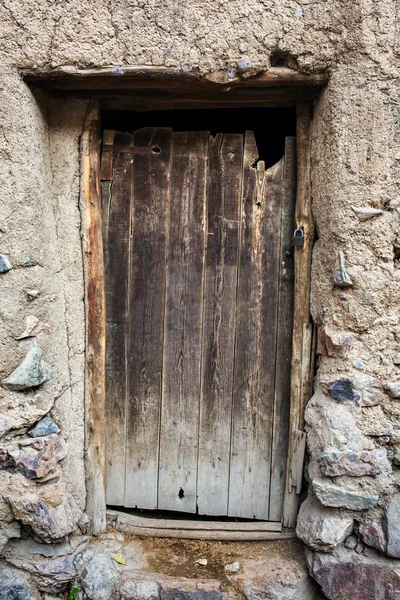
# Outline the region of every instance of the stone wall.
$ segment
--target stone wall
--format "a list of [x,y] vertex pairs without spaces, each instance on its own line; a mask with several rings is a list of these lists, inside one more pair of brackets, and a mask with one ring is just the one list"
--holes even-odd
[[[1,32],[0,147],[0,254],[7,257],[1,264],[0,378],[9,383],[0,388],[0,542],[20,535],[20,525],[39,542],[56,542],[85,526],[84,437],[84,329],[83,276],[80,232],[78,147],[87,105],[82,101],[47,97],[30,91],[18,76],[18,68],[72,65],[80,67],[138,65],[169,66],[193,70],[214,80],[226,80],[236,73],[248,77],[279,61],[304,72],[330,71],[330,81],[315,106],[312,152],[312,202],[318,237],[313,254],[312,315],[320,330],[319,362],[314,395],[307,408],[309,496],[301,509],[297,534],[308,544],[310,569],[329,598],[391,598],[400,585],[396,558],[400,558],[399,506],[400,390],[400,341],[398,295],[400,283],[399,187],[400,157],[399,0],[318,1],[266,0],[188,2],[76,0],[5,0],[0,5]],[[347,274],[340,287],[333,284],[341,251]],[[31,428],[47,415],[52,419],[41,424],[50,435],[33,438]],[[12,374],[27,354],[30,368]],[[31,336],[19,340],[28,317]]]

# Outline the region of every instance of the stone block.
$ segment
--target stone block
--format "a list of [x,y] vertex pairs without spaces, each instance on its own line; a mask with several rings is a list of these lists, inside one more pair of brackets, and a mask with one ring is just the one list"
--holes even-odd
[[359,534],[363,542],[369,546],[378,550],[385,553],[386,547],[386,537],[382,526],[380,523],[373,521],[375,522],[369,522],[359,525]]
[[386,450],[382,449],[377,450],[353,452],[342,452],[335,450],[329,450],[322,454],[318,459],[319,466],[323,475],[331,477],[343,476],[345,475],[355,477],[366,476],[375,476],[383,472],[391,472],[391,467],[386,455]]
[[76,560],[81,556],[88,542],[88,538],[81,538],[75,539],[73,544],[66,542],[51,545],[39,543],[29,538],[27,539],[10,541],[6,546],[4,552],[4,557],[8,563],[28,573],[41,591],[56,594],[67,589],[72,581],[77,577],[77,571],[75,565]]
[[31,493],[24,496],[12,497],[8,497],[13,512],[16,519],[20,520],[25,526],[29,526],[37,538],[48,543],[62,539],[69,534],[76,530],[78,521],[83,513],[70,493],[66,493],[62,503],[54,507],[45,503],[37,494]]
[[12,521],[12,522],[5,525],[0,531],[0,554],[1,554],[5,546],[10,539],[19,538],[21,534],[21,527],[20,523],[16,521]]
[[120,583],[117,596],[119,600],[157,600],[160,595],[160,585],[155,581],[142,580],[138,577],[137,579],[125,579]]
[[39,386],[52,378],[52,367],[42,359],[42,351],[36,344],[33,347],[29,349],[25,357],[18,367],[12,372],[10,376],[1,381],[2,386],[7,389],[13,391],[22,391]]
[[86,563],[82,573],[82,587],[87,597],[91,600],[111,600],[114,596],[118,583],[119,575],[113,562],[107,554],[94,554],[92,558]]
[[400,381],[397,381],[393,382],[388,382],[385,387],[386,390],[390,397],[394,399],[400,399]]
[[9,256],[4,255],[0,255],[0,273],[5,273],[12,269],[12,266],[8,257]]
[[320,585],[325,596],[330,600],[396,600],[395,591],[400,589],[400,562],[379,556],[370,557],[362,554],[357,554],[340,546],[333,554],[320,553],[308,551],[306,556],[311,574]]
[[349,353],[355,341],[355,339],[352,333],[343,331],[335,331],[325,326],[319,328],[318,337],[318,352],[324,356],[335,357],[346,357]]
[[387,554],[392,557],[400,558],[400,493],[396,493],[390,501],[386,509],[385,522],[384,522],[387,538]]
[[29,479],[34,479],[46,477],[49,473],[54,472],[58,464],[67,454],[67,447],[65,441],[58,434],[52,434],[45,437],[35,438],[22,438],[14,439],[8,443],[0,444],[0,470],[5,470],[11,473],[19,472]]
[[17,571],[10,568],[5,568],[0,574],[0,600],[37,600],[38,596],[32,590],[25,577]]
[[343,402],[353,404],[357,406],[373,406],[379,404],[383,401],[383,389],[381,383],[377,378],[366,375],[358,374],[345,377],[337,375],[335,376],[321,376],[320,380],[323,389],[339,402]]
[[341,508],[358,511],[374,508],[378,504],[379,496],[354,491],[350,491],[324,480],[316,478],[312,481],[312,487],[315,494],[322,504],[326,506]]
[[332,551],[350,535],[353,529],[353,518],[347,514],[337,510],[323,506],[315,497],[309,496],[301,506],[298,514],[296,532],[298,537],[306,544],[313,549],[328,552]]
[[28,435],[32,437],[36,437],[47,436],[53,433],[59,433],[60,429],[56,423],[48,416],[44,416],[40,421],[27,431]]

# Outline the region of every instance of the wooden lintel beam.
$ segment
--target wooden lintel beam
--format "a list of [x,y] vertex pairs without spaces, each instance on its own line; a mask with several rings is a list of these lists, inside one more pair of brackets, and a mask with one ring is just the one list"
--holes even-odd
[[21,76],[26,82],[59,89],[115,89],[126,88],[135,89],[139,87],[154,88],[172,88],[181,89],[186,88],[230,90],[234,88],[271,87],[289,87],[293,86],[310,87],[320,87],[326,84],[328,80],[328,73],[303,73],[284,67],[272,67],[251,77],[243,77],[238,75],[231,79],[226,79],[226,74],[222,71],[209,77],[194,71],[188,73],[181,69],[173,68],[130,66],[111,66],[88,69],[81,69],[71,66],[65,66],[54,68],[43,67],[37,68],[23,68],[19,70]]

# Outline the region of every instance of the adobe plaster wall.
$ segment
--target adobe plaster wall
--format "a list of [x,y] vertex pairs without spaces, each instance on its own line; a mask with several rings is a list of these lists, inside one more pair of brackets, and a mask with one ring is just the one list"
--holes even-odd
[[[81,512],[85,505],[83,412],[84,408],[84,322],[82,257],[80,233],[78,148],[86,110],[84,101],[53,99],[29,90],[18,75],[18,68],[73,65],[78,67],[139,65],[170,66],[196,71],[214,80],[228,80],[237,72],[245,78],[270,67],[271,58],[286,56],[287,64],[302,71],[330,71],[331,78],[315,108],[312,154],[312,201],[318,236],[313,255],[312,315],[321,328],[320,360],[315,393],[306,414],[310,460],[307,472],[312,495],[300,512],[299,535],[316,553],[309,555],[310,568],[329,598],[389,598],[400,585],[396,559],[400,556],[400,535],[393,523],[400,513],[398,494],[400,427],[400,401],[387,393],[387,384],[399,382],[400,340],[398,301],[400,278],[397,259],[400,200],[399,184],[400,158],[399,0],[318,1],[266,0],[183,2],[162,1],[47,0],[3,1],[0,5],[0,67],[1,77],[0,100],[0,254],[8,256],[13,268],[1,275],[0,378],[8,377],[36,341],[53,370],[53,378],[33,390],[17,392],[0,387],[0,459],[8,461],[8,470],[0,470],[0,541],[16,535],[21,521],[38,540],[55,541],[85,524]],[[26,430],[48,412],[62,431],[49,437],[49,460],[42,459],[40,478],[30,478],[33,463],[44,448],[33,447]],[[30,314],[52,327],[51,333],[42,332],[32,341],[17,341]],[[353,287],[345,289],[333,287],[333,273],[338,269],[338,250],[342,250]],[[382,214],[362,222],[351,207],[384,209]],[[29,299],[27,289],[41,292],[37,299]],[[360,511],[353,506],[373,506]],[[392,396],[400,393],[392,384]]]

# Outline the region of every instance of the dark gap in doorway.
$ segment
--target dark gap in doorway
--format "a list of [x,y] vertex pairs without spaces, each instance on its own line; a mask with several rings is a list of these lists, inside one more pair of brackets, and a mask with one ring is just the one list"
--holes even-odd
[[139,112],[129,111],[123,111],[103,112],[102,117],[102,123],[103,129],[111,129],[123,132],[132,132],[143,127],[169,127],[176,131],[209,131],[213,135],[220,133],[243,133],[247,130],[252,130],[255,134],[260,160],[264,160],[268,169],[282,158],[284,151],[285,137],[296,136],[296,111],[292,108],[256,108],[238,109],[231,109],[179,110]]

